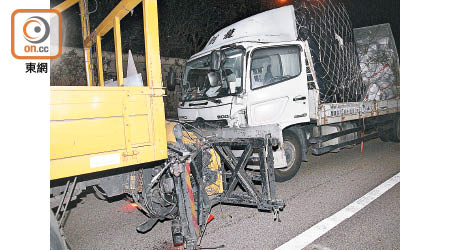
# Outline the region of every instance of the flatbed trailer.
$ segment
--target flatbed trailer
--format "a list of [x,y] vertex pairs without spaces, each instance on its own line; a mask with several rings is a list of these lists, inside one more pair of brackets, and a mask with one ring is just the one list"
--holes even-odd
[[312,119],[316,120],[318,125],[324,125],[337,123],[341,122],[358,120],[363,119],[376,117],[389,114],[394,114],[400,112],[400,99],[396,99],[376,101],[353,102],[347,103],[334,103],[322,104],[318,105],[316,112],[313,112],[318,116],[312,116]]

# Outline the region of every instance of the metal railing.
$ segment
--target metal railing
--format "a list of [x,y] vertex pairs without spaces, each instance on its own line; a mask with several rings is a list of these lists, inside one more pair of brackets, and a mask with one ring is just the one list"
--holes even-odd
[[[120,21],[142,1],[144,30],[146,67],[146,78],[148,87],[157,88],[162,88],[160,55],[159,48],[158,16],[157,13],[157,0],[122,0],[116,6],[101,22],[93,32],[90,33],[88,5],[87,0],[67,0],[52,9],[63,12],[78,2],[80,8],[85,62],[86,78],[88,86],[104,86],[103,66],[102,57],[101,38],[107,34],[112,28],[114,36],[116,72],[117,82],[118,86],[123,86],[124,82],[122,60],[122,52],[121,31]],[[91,49],[96,43],[98,81],[97,84],[94,83],[93,68],[91,57]]]

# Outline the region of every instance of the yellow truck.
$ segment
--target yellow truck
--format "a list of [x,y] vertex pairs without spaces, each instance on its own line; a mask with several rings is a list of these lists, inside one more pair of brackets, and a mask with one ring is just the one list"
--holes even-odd
[[[149,231],[159,220],[172,219],[172,236],[174,245],[190,249],[196,249],[211,217],[211,208],[218,203],[252,206],[262,211],[271,211],[277,219],[279,211],[284,207],[284,202],[275,198],[272,148],[277,146],[278,141],[269,134],[257,137],[239,138],[228,136],[233,131],[220,131],[220,136],[209,136],[202,134],[201,130],[187,123],[165,120],[163,98],[165,91],[162,83],[158,31],[157,0],[123,0],[108,14],[94,31],[90,32],[87,0],[67,0],[53,8],[61,12],[76,4],[80,7],[87,86],[68,87],[64,86],[50,87],[50,210],[50,249],[67,249],[62,227],[70,202],[74,202],[76,196],[91,186],[98,195],[106,198],[126,194],[150,219],[138,226],[137,231],[143,233]],[[146,66],[146,86],[127,86],[123,73],[120,20],[142,2]],[[117,79],[117,86],[107,88],[103,78],[101,38],[110,31],[114,33]],[[250,161],[258,163],[259,169],[249,171],[244,168]],[[96,46],[96,63],[92,59],[92,46]],[[242,149],[242,155],[233,154],[234,149]],[[94,83],[94,65],[99,75]],[[168,83],[173,85],[173,76]]]

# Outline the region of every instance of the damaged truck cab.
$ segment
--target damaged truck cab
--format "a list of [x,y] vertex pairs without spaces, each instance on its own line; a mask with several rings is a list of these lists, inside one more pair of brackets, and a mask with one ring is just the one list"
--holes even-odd
[[[203,122],[223,127],[237,128],[249,135],[270,133],[273,137],[282,141],[282,130],[294,124],[305,122],[309,122],[308,89],[306,83],[307,79],[304,48],[305,44],[301,41],[296,41],[297,34],[295,20],[292,16],[293,8],[286,7],[268,11],[241,21],[219,31],[211,38],[203,50],[191,57],[187,64],[183,81],[181,85],[183,93],[178,110],[179,119],[185,121],[192,121]],[[219,84],[214,87],[210,87],[212,53],[221,53],[220,69],[216,73]],[[284,150],[275,150],[274,155],[276,168],[285,168],[287,164]]]
[[[323,100],[322,91],[326,90],[319,78],[321,72],[316,74],[317,69],[316,64],[325,58],[313,53],[308,39],[300,39],[297,9],[291,5],[270,10],[242,20],[219,31],[211,37],[204,49],[191,57],[187,63],[181,86],[182,94],[178,108],[179,120],[196,124],[213,135],[226,135],[230,137],[248,137],[269,134],[280,142],[278,147],[273,150],[276,181],[286,181],[295,176],[302,162],[306,160],[307,149],[313,144],[321,153],[338,149],[341,143],[354,144],[362,140],[360,128],[362,119],[387,114],[381,118],[373,119],[390,125],[395,113],[399,113],[399,98],[382,102],[364,99],[365,93],[361,90],[359,99],[340,99],[330,103]],[[332,36],[332,44],[343,51],[347,37],[336,31]],[[318,53],[330,53],[318,45]],[[316,139],[326,135],[333,141],[327,142],[323,139]],[[372,127],[385,129],[385,125],[377,125],[373,122]],[[340,74],[350,74],[350,72],[341,72]],[[329,146],[334,148],[319,149]],[[348,60],[342,56],[343,61]]]

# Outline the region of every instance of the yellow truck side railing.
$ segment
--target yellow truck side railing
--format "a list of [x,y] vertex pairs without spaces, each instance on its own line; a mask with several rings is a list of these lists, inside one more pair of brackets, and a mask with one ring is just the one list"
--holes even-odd
[[[67,86],[51,87],[50,158],[50,180],[56,179],[160,160],[167,158],[167,144],[166,140],[164,106],[163,100],[164,90],[162,86],[158,31],[157,0],[122,0],[108,15],[93,32],[89,32],[89,18],[86,0],[68,0],[53,8],[62,11],[79,2],[82,24],[87,86],[65,87]],[[143,13],[147,82],[147,87],[123,87],[122,52],[120,30],[120,20],[136,7],[141,1],[143,5]],[[115,46],[117,79],[118,87],[104,87],[102,62],[101,37],[113,28]],[[98,86],[94,86],[92,71],[91,47],[97,43],[97,54]]]
[[[89,21],[88,6],[88,2],[85,0],[67,0],[53,8],[54,9],[62,12],[74,5],[74,4],[79,3],[81,22],[83,41],[90,35]],[[85,66],[86,75],[87,81],[87,86],[92,86],[94,85],[93,81],[93,77],[92,73],[93,73],[91,61],[91,46],[84,46]]]

